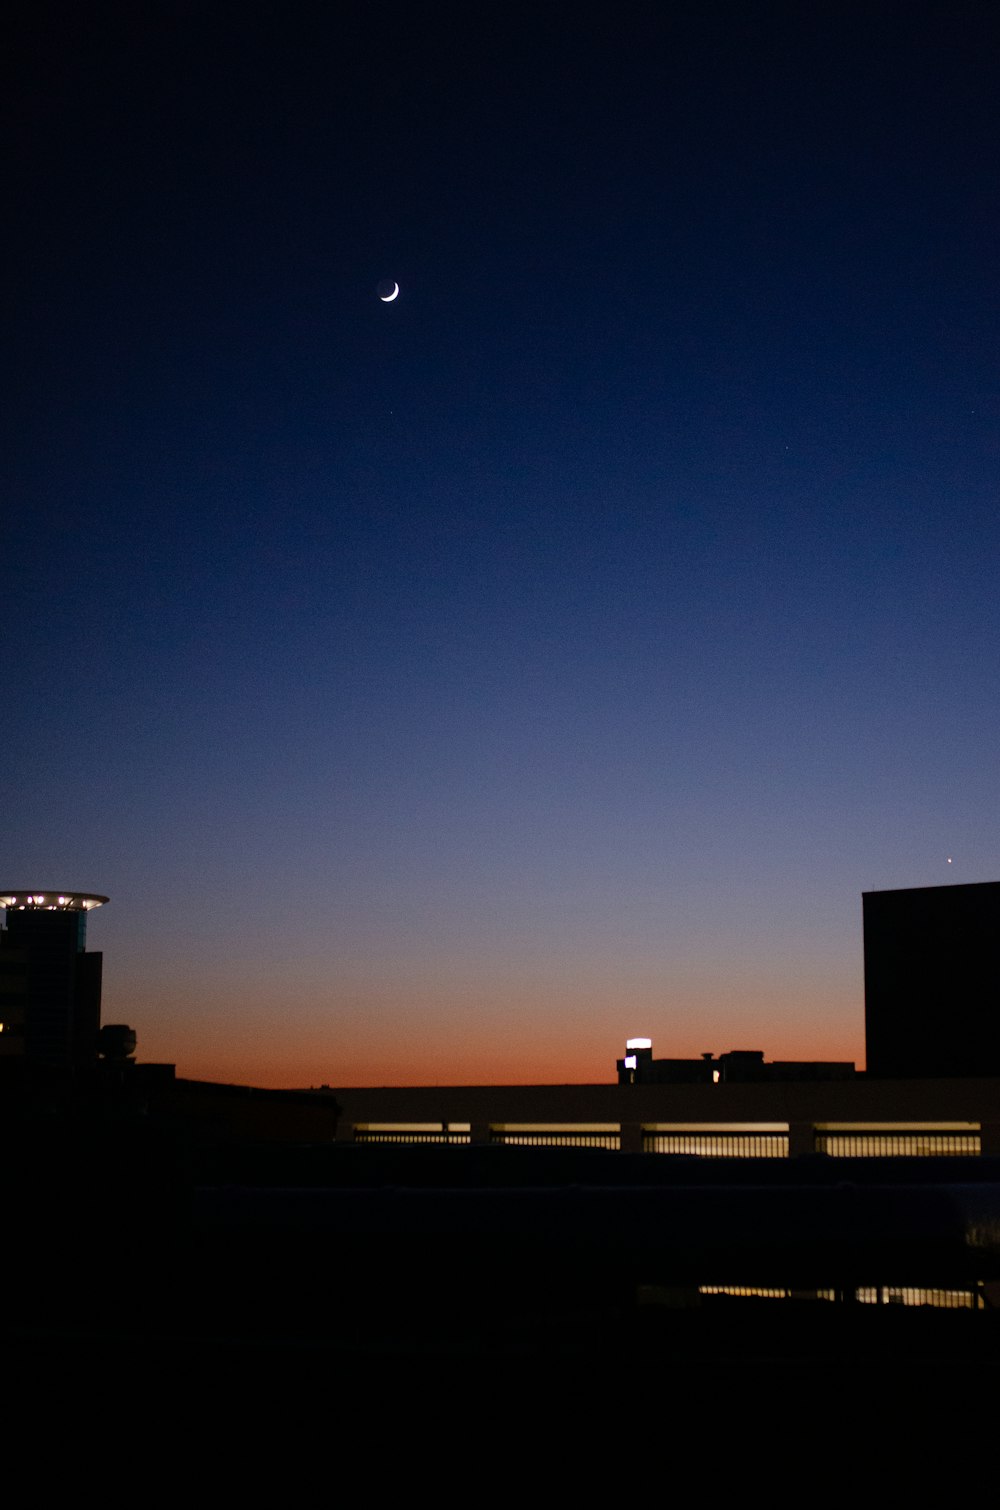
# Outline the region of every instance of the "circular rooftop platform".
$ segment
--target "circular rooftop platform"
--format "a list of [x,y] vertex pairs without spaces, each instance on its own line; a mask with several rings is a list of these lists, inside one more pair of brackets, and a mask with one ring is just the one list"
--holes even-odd
[[29,909],[36,910],[89,911],[108,902],[108,897],[94,894],[53,890],[13,890],[0,893],[0,907],[17,910]]

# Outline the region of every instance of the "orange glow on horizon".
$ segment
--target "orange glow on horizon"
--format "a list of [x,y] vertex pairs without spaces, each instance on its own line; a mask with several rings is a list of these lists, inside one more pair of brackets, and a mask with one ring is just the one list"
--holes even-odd
[[[616,1080],[615,1062],[624,1053],[624,1044],[609,1041],[603,1053],[568,1052],[557,1057],[539,1057],[532,1063],[512,1046],[469,1047],[463,1052],[437,1053],[432,1047],[422,1052],[370,1058],[356,1051],[340,1056],[292,1052],[280,1057],[258,1054],[214,1053],[203,1045],[175,1055],[178,1077],[273,1088],[398,1086],[577,1084],[610,1084]],[[794,1048],[763,1044],[718,1044],[713,1052],[722,1053],[733,1047],[763,1047],[766,1060],[850,1061],[863,1069],[863,1057],[854,1045],[825,1042],[809,1047],[797,1044]],[[654,1057],[699,1058],[699,1054],[672,1050],[665,1042],[658,1046],[654,1039]],[[170,1054],[140,1052],[139,1059],[171,1059]]]
[[657,980],[451,982],[417,978],[409,989],[377,990],[370,987],[327,994],[288,978],[280,1007],[248,982],[220,983],[207,1003],[179,990],[153,989],[138,979],[117,982],[105,998],[104,1021],[127,1021],[138,1031],[138,1061],[175,1063],[178,1077],[273,1088],[447,1085],[610,1084],[627,1039],[641,1034],[652,1038],[654,1058],[695,1059],[736,1049],[762,1050],[766,1060],[850,1061],[864,1068],[863,1012],[854,983],[778,995],[771,980],[743,980],[741,992],[721,989],[717,980],[698,983],[686,993],[684,1008],[663,1002],[668,994]]

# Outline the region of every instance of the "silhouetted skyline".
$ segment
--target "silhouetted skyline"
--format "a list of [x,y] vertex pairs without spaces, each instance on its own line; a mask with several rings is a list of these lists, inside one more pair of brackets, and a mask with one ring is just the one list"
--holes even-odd
[[3,874],[112,894],[92,941],[106,955],[105,1017],[135,1025],[142,1054],[192,1076],[275,1085],[605,1080],[626,1036],[645,1032],[676,1056],[763,1044],[779,1059],[863,1060],[862,891],[995,879],[1000,409],[995,263],[998,15],[991,5],[693,2],[580,15],[543,7],[383,7],[31,8],[16,28],[7,98],[14,158],[7,253],[13,395],[6,412]]

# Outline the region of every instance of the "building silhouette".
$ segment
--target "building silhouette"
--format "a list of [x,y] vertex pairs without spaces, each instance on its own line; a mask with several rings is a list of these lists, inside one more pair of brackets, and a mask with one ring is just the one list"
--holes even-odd
[[1000,882],[864,893],[863,898],[866,1043],[868,1076],[883,1078],[1000,1077]]
[[709,1052],[696,1059],[653,1058],[651,1039],[642,1038],[627,1040],[625,1056],[615,1062],[619,1085],[652,1084],[676,1085],[695,1084],[783,1083],[787,1082],[840,1081],[853,1079],[856,1073],[854,1063],[845,1061],[766,1061],[761,1050],[731,1050],[716,1057]]
[[86,950],[87,913],[109,901],[107,897],[87,893],[31,890],[0,893],[0,906],[6,909],[6,927],[0,931],[0,1059],[17,1059],[36,1065],[64,1069],[80,1068],[92,1062],[98,1054],[103,955]]

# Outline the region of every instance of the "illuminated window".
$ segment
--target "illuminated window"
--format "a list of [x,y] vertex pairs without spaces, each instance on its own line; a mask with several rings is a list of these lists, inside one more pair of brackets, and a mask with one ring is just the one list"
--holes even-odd
[[905,1287],[877,1286],[860,1288],[854,1293],[858,1302],[869,1304],[885,1304],[909,1306],[923,1306],[938,1309],[985,1309],[983,1297],[975,1290],[952,1290]]
[[789,1137],[787,1123],[731,1123],[719,1124],[705,1123],[701,1124],[654,1124],[643,1128],[643,1148],[645,1152],[699,1157],[772,1158],[787,1158],[789,1154]]
[[372,1123],[355,1125],[354,1138],[356,1142],[376,1143],[433,1144],[466,1145],[471,1142],[471,1124],[463,1122],[438,1123]]
[[590,1147],[616,1151],[620,1149],[620,1132],[618,1123],[548,1124],[511,1124],[494,1125],[491,1131],[492,1141],[509,1146]]
[[816,1151],[835,1157],[922,1157],[976,1155],[981,1154],[981,1129],[978,1123],[951,1123],[907,1124],[903,1123],[839,1124],[819,1124],[816,1129]]
[[868,1286],[845,1292],[838,1292],[830,1289],[794,1290],[787,1288],[769,1288],[756,1285],[715,1284],[698,1286],[699,1295],[709,1297],[719,1296],[744,1298],[814,1300],[827,1302],[850,1301],[872,1305],[896,1305],[942,1309],[980,1310],[986,1308],[985,1300],[976,1287],[959,1290],[932,1289],[891,1286]]

